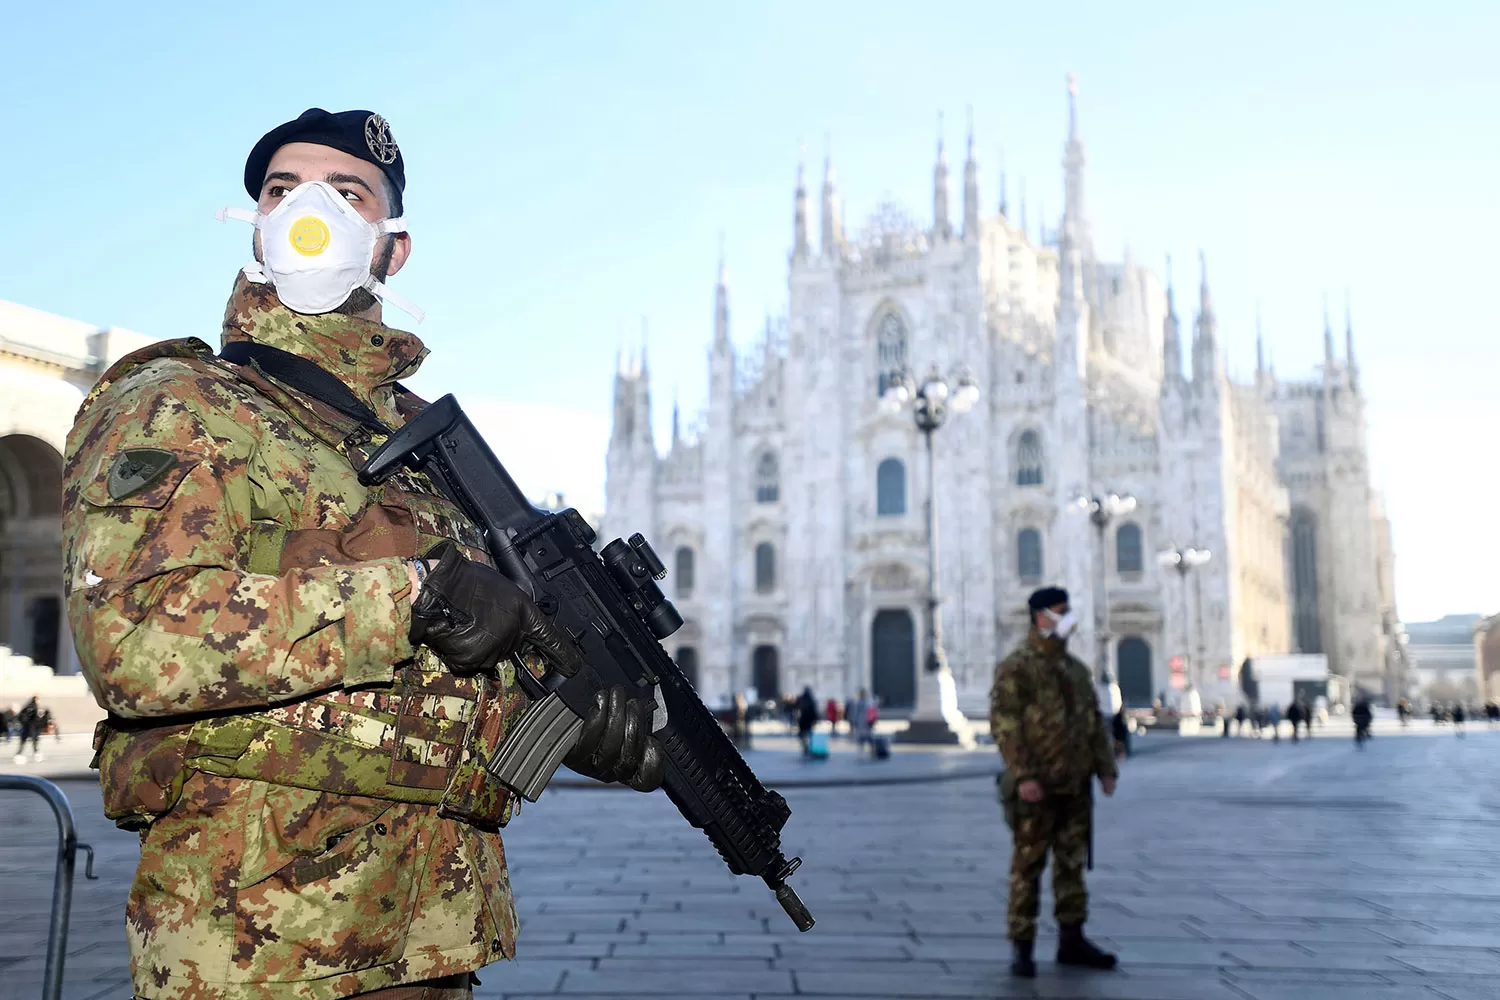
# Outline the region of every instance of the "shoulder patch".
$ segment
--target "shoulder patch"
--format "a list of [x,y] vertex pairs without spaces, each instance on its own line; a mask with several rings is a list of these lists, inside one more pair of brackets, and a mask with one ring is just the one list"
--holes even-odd
[[107,490],[112,500],[120,500],[149,486],[178,464],[178,457],[170,452],[158,449],[144,448],[123,450],[115,459],[110,469],[107,480]]

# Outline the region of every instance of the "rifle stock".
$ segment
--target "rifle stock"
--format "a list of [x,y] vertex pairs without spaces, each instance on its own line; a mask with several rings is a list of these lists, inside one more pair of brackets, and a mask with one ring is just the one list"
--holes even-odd
[[732,872],[761,877],[802,932],[815,922],[786,879],[802,864],[799,858],[786,859],[780,848],[780,832],[791,812],[781,795],[761,784],[659,641],[682,625],[682,619],[654,582],[665,576],[665,568],[642,535],[616,540],[594,552],[595,533],[573,508],[555,514],[532,506],[452,397],[445,395],[390,436],[358,474],[367,487],[383,481],[403,466],[429,474],[482,529],[497,567],[531,596],[552,622],[578,643],[585,665],[570,677],[548,667],[532,650],[517,658],[516,678],[533,703],[487,768],[493,778],[534,802],[577,739],[596,692],[620,684],[634,697],[655,700],[658,710],[654,731],[667,759],[663,790],[691,825],[705,832]]

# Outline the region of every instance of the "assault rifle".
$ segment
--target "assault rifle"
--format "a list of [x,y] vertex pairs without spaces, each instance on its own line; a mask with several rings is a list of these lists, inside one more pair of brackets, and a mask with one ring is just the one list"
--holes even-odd
[[358,473],[366,487],[381,483],[403,466],[426,473],[484,530],[488,548],[499,569],[532,597],[549,619],[579,645],[585,665],[570,677],[550,668],[539,678],[521,664],[514,670],[519,683],[533,703],[486,768],[494,779],[534,802],[577,740],[597,691],[622,684],[632,697],[654,700],[667,718],[654,730],[666,757],[664,790],[687,821],[705,832],[733,873],[761,876],[800,931],[810,930],[815,921],[786,880],[801,864],[800,858],[786,859],[780,848],[780,832],[791,813],[782,795],[762,785],[659,641],[675,632],[684,621],[656,584],[667,575],[664,564],[640,533],[593,550],[596,534],[574,508],[555,513],[533,507],[450,394],[444,396],[393,433]]

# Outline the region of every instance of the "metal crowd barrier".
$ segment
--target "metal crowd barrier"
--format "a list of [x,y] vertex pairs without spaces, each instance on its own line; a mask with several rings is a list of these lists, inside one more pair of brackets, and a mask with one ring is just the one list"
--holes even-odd
[[76,853],[79,848],[87,852],[85,879],[96,879],[93,869],[94,853],[90,845],[78,843],[72,809],[65,795],[56,784],[46,779],[24,775],[0,774],[0,790],[32,791],[46,799],[56,817],[59,835],[49,936],[44,978],[43,1000],[60,1000],[72,895]]

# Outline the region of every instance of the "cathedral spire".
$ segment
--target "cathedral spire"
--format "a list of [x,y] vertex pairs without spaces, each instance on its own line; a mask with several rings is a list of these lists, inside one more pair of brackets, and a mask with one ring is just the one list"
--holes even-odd
[[1171,265],[1171,254],[1166,255],[1166,301],[1167,307],[1163,330],[1163,388],[1180,383],[1182,379],[1182,354],[1180,338],[1180,326],[1175,307]]
[[642,314],[641,321],[641,343],[638,364],[636,369],[634,429],[637,440],[654,454],[654,442],[651,424],[651,410],[650,379],[647,355],[648,327],[647,318]]
[[793,256],[794,260],[806,260],[810,248],[809,231],[809,222],[807,212],[807,198],[805,184],[805,149],[799,148],[796,189],[794,199],[794,241]]
[[831,140],[825,133],[825,167],[821,209],[821,253],[825,258],[836,259],[840,258],[844,239],[841,215],[841,206],[836,187],[834,169],[831,162]]
[[680,442],[680,410],[677,386],[674,383],[673,394],[672,419],[671,426],[671,441],[672,449],[675,451]]
[[1346,328],[1345,332],[1346,348],[1345,362],[1349,375],[1351,387],[1357,391],[1358,387],[1358,369],[1355,355],[1352,325],[1352,315],[1349,292],[1346,287],[1345,296]]
[[1216,338],[1216,321],[1212,306],[1210,289],[1207,278],[1205,254],[1200,250],[1199,255],[1201,274],[1199,311],[1196,326],[1193,348],[1194,381],[1205,386],[1216,384],[1223,371]]
[[718,273],[715,294],[714,347],[716,351],[729,350],[729,313],[727,279],[724,248],[724,238],[721,232],[719,250]]
[[964,179],[964,212],[963,235],[965,240],[978,239],[980,214],[979,197],[978,167],[975,152],[972,106],[967,108],[967,146]]
[[1007,186],[1007,182],[1006,173],[1004,167],[1004,151],[1002,146],[999,156],[999,173],[1000,191],[999,212],[1002,217],[1008,217]]
[[643,314],[641,318],[641,339],[639,359],[637,373],[649,383],[649,374],[647,357],[649,333],[647,317]]
[[1086,220],[1084,198],[1084,170],[1086,160],[1078,128],[1076,100],[1078,88],[1076,75],[1070,72],[1067,77],[1068,87],[1069,131],[1063,164],[1065,168],[1065,207],[1062,226],[1072,229],[1072,238],[1086,258],[1092,254]]
[[1326,288],[1323,294],[1324,342],[1325,364],[1325,380],[1331,380],[1336,370],[1336,359],[1334,347],[1334,342],[1329,311]]
[[943,138],[943,115],[939,112],[938,125],[937,162],[934,171],[934,240],[946,240],[952,236],[952,228],[949,215],[948,167]]
[[1265,374],[1264,353],[1264,344],[1263,337],[1260,299],[1257,297],[1255,316],[1256,346],[1256,375],[1258,383]]

